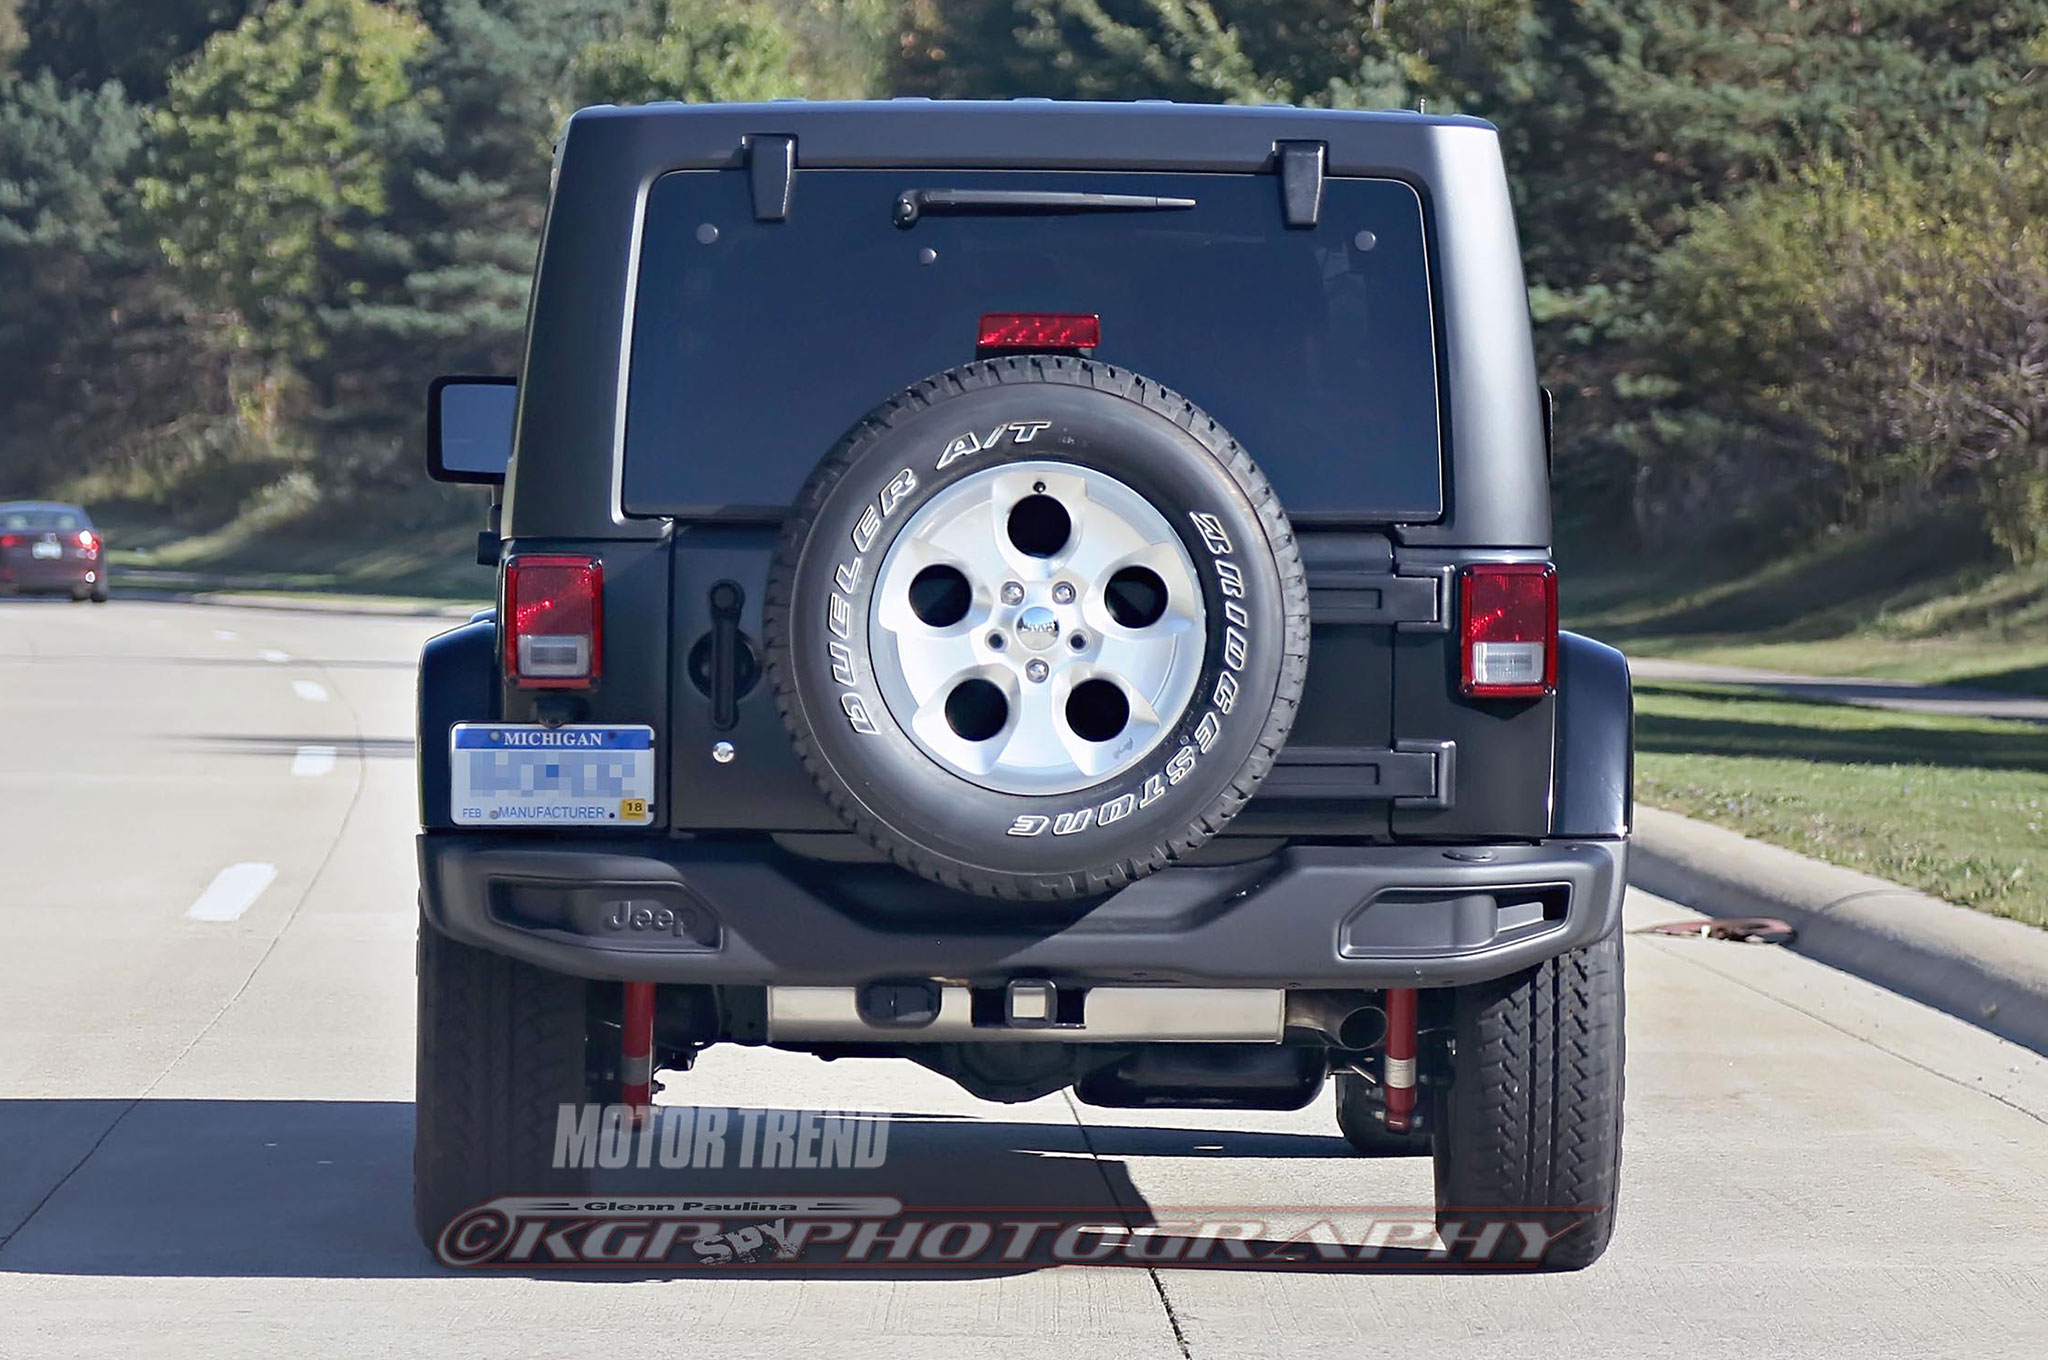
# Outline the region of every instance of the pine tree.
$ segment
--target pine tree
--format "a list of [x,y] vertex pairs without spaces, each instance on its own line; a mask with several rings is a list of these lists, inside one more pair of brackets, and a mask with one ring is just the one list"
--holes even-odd
[[0,80],[0,375],[0,465],[17,486],[40,486],[119,460],[156,457],[155,441],[197,435],[208,398],[221,392],[221,373],[213,355],[191,344],[182,302],[155,276],[156,252],[134,234],[131,183],[143,136],[143,118],[113,81],[87,92],[67,92],[51,74]]
[[92,90],[109,80],[120,81],[131,101],[151,104],[163,96],[172,67],[198,50],[213,33],[233,28],[257,8],[263,0],[17,0],[26,46],[19,63],[23,71],[48,71],[71,90]]

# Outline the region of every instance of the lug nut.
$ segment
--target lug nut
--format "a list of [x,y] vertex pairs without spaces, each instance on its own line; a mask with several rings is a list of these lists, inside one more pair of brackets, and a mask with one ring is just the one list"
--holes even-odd
[[1006,640],[1003,634],[999,632],[991,632],[985,639],[987,645],[991,650],[998,651],[1004,650],[1006,646]]
[[1072,650],[1078,652],[1085,650],[1088,644],[1086,635],[1076,631],[1068,637],[1069,645]]
[[1027,678],[1033,682],[1043,682],[1049,674],[1049,668],[1046,662],[1035,659],[1027,663],[1025,670]]
[[1052,597],[1056,603],[1064,605],[1072,603],[1077,595],[1074,588],[1070,583],[1062,582],[1055,585],[1052,592]]
[[736,751],[734,745],[727,741],[719,741],[712,747],[712,757],[715,762],[723,764],[730,763],[736,758]]
[[1012,581],[1004,584],[1001,589],[1000,596],[1003,603],[1007,605],[1016,605],[1022,603],[1024,596],[1024,589],[1020,583]]

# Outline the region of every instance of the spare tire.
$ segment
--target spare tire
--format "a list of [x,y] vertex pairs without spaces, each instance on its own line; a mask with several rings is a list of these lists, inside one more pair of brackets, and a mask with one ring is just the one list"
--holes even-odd
[[900,864],[940,883],[993,897],[1070,898],[1105,893],[1154,871],[1213,837],[1249,800],[1289,734],[1305,679],[1309,633],[1306,582],[1292,530],[1270,486],[1235,440],[1195,405],[1146,378],[1092,360],[1035,356],[978,362],[918,383],[863,419],[822,463],[801,495],[778,548],[764,603],[768,667],[777,701],[801,758],[844,821]]

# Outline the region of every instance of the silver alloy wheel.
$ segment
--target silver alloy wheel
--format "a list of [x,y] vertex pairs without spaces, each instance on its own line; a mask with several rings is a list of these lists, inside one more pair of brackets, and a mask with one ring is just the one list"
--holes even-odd
[[1072,464],[1036,460],[985,469],[943,489],[909,519],[882,559],[868,624],[877,684],[894,718],[928,756],[978,785],[1006,794],[1047,795],[1071,792],[1112,779],[1161,743],[1192,699],[1206,649],[1206,615],[1193,561],[1164,516],[1129,486],[1096,470]]

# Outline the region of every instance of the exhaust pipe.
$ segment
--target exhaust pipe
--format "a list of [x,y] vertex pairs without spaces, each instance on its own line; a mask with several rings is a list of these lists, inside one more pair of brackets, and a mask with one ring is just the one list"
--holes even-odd
[[1377,1047],[1387,1035],[1386,1012],[1379,1006],[1362,1002],[1360,993],[1336,991],[1290,990],[1287,994],[1285,1022],[1289,1029],[1303,1029],[1319,1036],[1332,1047],[1363,1052]]

